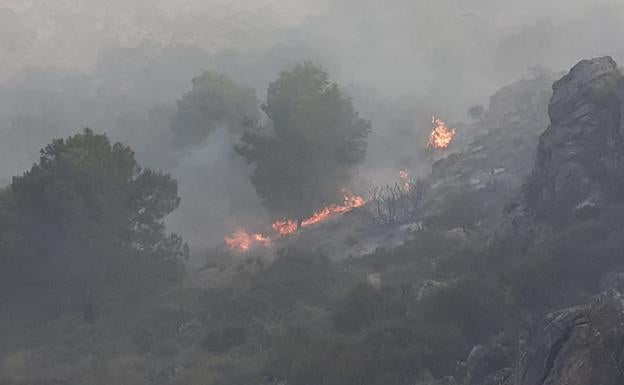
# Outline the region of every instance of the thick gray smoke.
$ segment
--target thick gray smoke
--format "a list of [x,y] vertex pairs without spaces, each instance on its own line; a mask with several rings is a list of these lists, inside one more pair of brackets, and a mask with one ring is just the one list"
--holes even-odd
[[173,214],[169,221],[170,229],[183,234],[186,240],[195,245],[218,245],[235,227],[244,225],[254,227],[269,223],[268,214],[260,207],[260,201],[248,180],[248,168],[244,161],[233,152],[234,139],[227,127],[222,127],[210,135],[205,144],[180,155],[178,163],[172,170],[173,175],[178,179],[182,201],[179,210]]
[[295,0],[210,0],[130,0],[101,1],[91,0],[29,1],[7,0],[0,3],[0,54],[4,61],[0,74],[0,182],[4,185],[38,158],[38,149],[55,137],[68,135],[87,126],[130,144],[143,164],[172,172],[179,181],[183,207],[168,222],[195,246],[214,246],[238,223],[254,226],[266,219],[248,180],[248,169],[230,150],[235,140],[225,127],[211,134],[200,147],[182,154],[171,149],[171,121],[178,98],[190,88],[190,79],[207,69],[224,73],[239,83],[257,88],[261,100],[270,81],[294,63],[310,59],[323,65],[337,82],[345,86],[363,116],[373,120],[368,159],[362,170],[363,183],[391,180],[399,169],[426,170],[429,161],[423,147],[432,114],[443,116],[450,124],[461,126],[471,105],[487,104],[487,97],[500,87],[543,67],[559,72],[581,58],[608,54],[624,60],[624,5],[621,0],[528,0],[419,0]]

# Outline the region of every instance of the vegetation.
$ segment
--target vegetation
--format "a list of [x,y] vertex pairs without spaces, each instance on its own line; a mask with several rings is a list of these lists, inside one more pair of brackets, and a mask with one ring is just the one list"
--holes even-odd
[[184,95],[177,103],[177,111],[173,119],[172,128],[174,135],[174,146],[179,147],[199,144],[212,132],[221,127],[226,127],[234,134],[240,134],[249,123],[257,121],[259,117],[258,103],[255,90],[239,86],[232,80],[226,76],[212,71],[207,71],[192,80],[192,89]]
[[369,192],[366,208],[370,218],[377,224],[381,226],[389,226],[403,223],[409,220],[413,220],[416,216],[425,196],[426,188],[422,181],[416,181],[410,180],[400,183],[399,182],[381,187],[377,186],[372,187]]
[[[57,139],[41,150],[40,160],[28,172],[14,178],[10,187],[2,192],[0,199],[0,243],[3,284],[19,294],[10,301],[33,301],[38,297],[52,306],[66,294],[73,305],[81,309],[85,318],[92,319],[94,310],[105,295],[120,294],[132,283],[135,288],[127,293],[153,289],[164,282],[175,278],[179,271],[179,262],[189,254],[188,248],[177,234],[165,234],[163,218],[178,207],[180,199],[177,195],[177,183],[168,175],[138,166],[131,149],[119,143],[111,144],[105,135],[96,134],[89,128],[80,133],[65,139]],[[117,282],[116,287],[108,287],[107,282]]]
[[[461,363],[476,344],[495,347],[487,364],[498,369],[511,364],[517,336],[525,336],[546,313],[565,304],[574,304],[598,290],[601,278],[620,264],[619,251],[622,247],[621,213],[618,209],[542,236],[528,248],[512,240],[502,249],[450,238],[438,229],[422,229],[413,234],[412,239],[396,249],[382,249],[356,260],[332,261],[315,250],[296,247],[283,248],[272,263],[251,257],[240,260],[215,258],[209,267],[232,278],[204,289],[172,284],[181,258],[188,254],[179,237],[165,235],[162,218],[178,206],[175,181],[170,176],[139,167],[129,148],[88,130],[68,138],[56,140],[44,149],[39,162],[0,193],[0,235],[4,288],[23,288],[11,306],[42,295],[32,289],[35,280],[49,291],[52,276],[55,281],[54,296],[67,296],[84,323],[98,325],[99,333],[106,333],[116,349],[98,339],[94,346],[76,348],[96,354],[107,366],[90,368],[81,378],[119,381],[185,384],[199,381],[214,384],[278,383],[285,380],[293,384],[410,384],[451,374],[460,380],[466,371]],[[136,308],[121,317],[123,327],[112,327],[112,304],[136,304]],[[59,353],[53,340],[39,349],[39,356],[60,355],[71,361],[74,350]],[[456,223],[446,223],[453,214],[444,210],[431,223],[462,224],[474,230],[472,215]],[[456,194],[454,208],[474,204],[475,196]],[[52,321],[62,315],[49,311],[49,305],[37,308],[36,315]],[[22,373],[13,355],[11,366],[3,366],[6,373]],[[79,327],[71,333],[80,341],[86,338]],[[591,267],[585,263],[587,254],[594,257]],[[46,302],[59,304],[52,297],[44,296]],[[437,284],[427,286],[432,276]],[[366,278],[377,274],[379,281]],[[47,372],[33,371],[33,377]]]
[[[426,182],[408,181],[374,189],[364,210],[376,225],[356,223],[367,231],[400,238],[356,257],[326,255],[315,243],[273,239],[270,254],[231,254],[224,249],[207,251],[207,264],[194,274],[186,274],[184,262],[191,252],[178,234],[168,234],[164,219],[179,207],[178,184],[171,175],[140,166],[131,148],[87,129],[67,138],[54,140],[42,150],[38,162],[0,191],[0,302],[4,316],[0,321],[0,384],[173,384],[408,385],[452,375],[460,382],[466,375],[468,355],[477,346],[488,346],[485,365],[494,371],[511,365],[521,339],[525,339],[549,311],[584,301],[601,289],[605,279],[621,268],[624,244],[623,207],[595,208],[560,227],[536,222],[529,238],[513,233],[491,241],[500,223],[493,208],[500,207],[511,191],[496,185],[495,170],[483,173],[484,182],[453,183],[467,167],[456,154],[457,168],[432,198],[436,175]],[[360,118],[351,101],[321,68],[306,62],[282,73],[269,87],[263,109],[271,122],[259,126],[255,93],[212,71],[193,80],[193,89],[181,98],[173,125],[177,146],[191,146],[204,140],[222,124],[240,139],[234,150],[253,166],[251,182],[273,216],[302,219],[322,205],[339,201],[357,166],[364,161],[371,124]],[[485,121],[483,108],[476,106],[469,112],[473,119]],[[330,238],[341,223],[321,234]],[[343,222],[365,217],[355,212]],[[400,226],[418,218],[417,226]]]
[[242,136],[240,144],[236,146],[236,151],[255,167],[251,180],[264,204],[276,217],[296,218],[300,226],[302,220],[324,205],[342,201],[344,189],[355,167],[364,160],[366,149],[366,138],[371,129],[371,123],[359,117],[351,101],[335,83],[330,82],[328,74],[308,61],[283,73],[269,86],[266,103],[261,107],[272,122],[273,135],[257,131],[248,131]]

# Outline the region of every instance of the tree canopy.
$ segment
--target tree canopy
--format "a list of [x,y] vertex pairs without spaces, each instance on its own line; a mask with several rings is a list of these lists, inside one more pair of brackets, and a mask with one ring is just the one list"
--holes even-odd
[[167,174],[141,168],[138,164],[131,149],[120,143],[111,144],[106,135],[95,134],[92,130],[86,128],[83,132],[65,139],[57,139],[42,149],[39,162],[23,175],[14,177],[11,186],[18,210],[29,219],[29,225],[37,227],[46,226],[60,231],[70,230],[77,234],[89,227],[96,227],[99,234],[105,234],[138,252],[145,253],[161,252],[175,254],[182,253],[182,245],[177,235],[166,237],[163,218],[177,208],[180,202],[177,192],[177,182]]
[[0,282],[5,290],[0,291],[11,295],[1,300],[29,303],[36,301],[41,308],[56,309],[68,303],[81,308],[86,320],[93,320],[95,307],[114,296],[138,296],[166,287],[166,283],[180,276],[182,261],[190,252],[179,235],[166,233],[163,219],[180,205],[177,182],[167,174],[140,167],[131,149],[120,143],[112,144],[106,136],[85,128],[81,133],[64,139],[57,139],[42,149],[39,161],[23,174],[13,178],[12,184],[0,192]]
[[330,81],[327,73],[321,68],[307,61],[282,74],[268,87],[267,100],[262,109],[271,120],[273,132],[259,129],[245,132],[235,150],[255,167],[251,179],[264,204],[275,216],[296,218],[300,220],[323,205],[339,201],[342,197],[342,190],[348,182],[355,167],[364,160],[367,146],[367,136],[371,129],[370,122],[361,118],[353,106],[351,99],[345,95],[338,85]]
[[221,126],[225,126],[234,133],[240,134],[248,121],[257,121],[259,113],[256,93],[254,89],[239,86],[232,80],[226,76],[212,71],[207,71],[192,80],[192,89],[184,95],[177,103],[177,111],[173,119],[172,128],[175,136],[174,144],[177,148],[199,143]]

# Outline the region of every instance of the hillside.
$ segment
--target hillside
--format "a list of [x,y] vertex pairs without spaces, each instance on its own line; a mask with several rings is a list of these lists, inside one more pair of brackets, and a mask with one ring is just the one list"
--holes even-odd
[[605,57],[581,62],[553,85],[552,75],[544,74],[508,85],[493,95],[483,116],[469,124],[479,136],[434,164],[431,173],[419,183],[424,187],[408,216],[384,225],[375,222],[369,204],[248,253],[233,253],[223,249],[210,251],[203,269],[168,289],[121,299],[110,296],[86,309],[64,305],[47,317],[18,323],[14,320],[37,312],[29,305],[16,308],[2,320],[0,331],[0,384],[146,384],[379,385],[386,384],[455,385],[622,384],[623,378],[622,279],[623,207],[620,182],[623,178],[624,80],[613,59]]
[[531,174],[536,154],[539,136],[548,124],[548,101],[552,95],[551,86],[553,79],[551,74],[540,74],[532,78],[521,80],[504,87],[491,97],[489,107],[481,118],[468,124],[462,131],[480,133],[463,146],[452,148],[439,160],[434,163],[430,174],[423,178],[424,194],[416,213],[397,223],[379,226],[372,223],[369,209],[361,208],[323,226],[316,226],[301,233],[293,240],[286,242],[315,248],[335,260],[366,255],[381,247],[392,248],[400,245],[410,238],[410,233],[417,228],[455,235],[459,233],[473,237],[487,236],[497,224],[505,205],[517,196],[526,178]]

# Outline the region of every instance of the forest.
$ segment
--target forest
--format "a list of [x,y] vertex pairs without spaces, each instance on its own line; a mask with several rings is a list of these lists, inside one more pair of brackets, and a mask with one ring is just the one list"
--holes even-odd
[[624,89],[622,33],[624,7],[619,1],[601,0],[590,6],[581,1],[438,1],[260,1],[117,1],[63,0],[57,3],[9,1],[0,5],[0,56],[5,59],[0,74],[0,385],[147,384],[290,385],[621,385],[624,381]]

